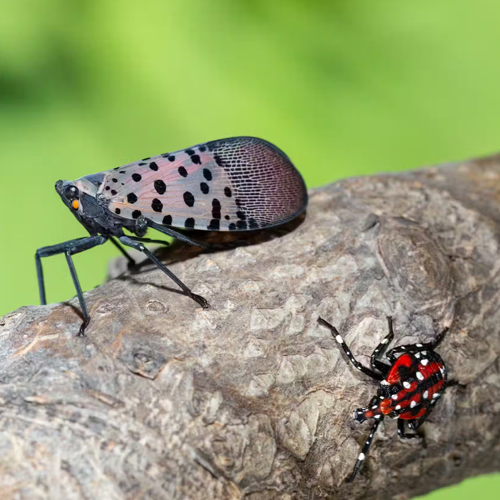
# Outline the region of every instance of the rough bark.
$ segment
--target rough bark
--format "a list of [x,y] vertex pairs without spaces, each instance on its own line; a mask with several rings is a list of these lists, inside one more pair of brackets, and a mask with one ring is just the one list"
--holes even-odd
[[[0,319],[0,498],[123,499],[234,499],[409,498],[478,474],[500,470],[500,251],[500,156],[399,174],[349,179],[312,191],[307,215],[282,230],[245,235],[248,246],[212,253],[200,253],[196,248],[178,244],[160,253],[174,272],[197,293],[207,298],[213,307],[206,311],[178,293],[170,280],[149,265],[132,274],[124,272],[124,260],[115,261],[110,272],[119,276],[85,295],[93,318],[85,338],[75,337],[81,321],[74,300],[67,304],[22,308]],[[431,340],[446,323],[452,328],[439,350],[452,376],[464,386],[449,388],[424,426],[428,447],[398,440],[394,420],[384,421],[360,475],[352,486],[344,482],[369,431],[369,424],[353,425],[352,409],[366,405],[378,386],[346,363],[329,331],[317,325],[318,314],[338,327],[363,363],[387,330],[386,315],[394,316],[397,344]],[[206,238],[228,240],[236,236],[220,234]]]

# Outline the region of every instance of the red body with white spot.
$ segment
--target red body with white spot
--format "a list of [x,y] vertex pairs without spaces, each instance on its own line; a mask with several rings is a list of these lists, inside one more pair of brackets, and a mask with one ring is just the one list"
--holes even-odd
[[449,328],[445,328],[432,343],[399,346],[392,349],[386,355],[392,364],[388,365],[379,359],[394,337],[392,318],[388,318],[389,333],[374,350],[371,357],[371,368],[367,368],[356,360],[336,328],[320,318],[318,322],[330,329],[334,338],[344,351],[353,365],[360,371],[380,382],[379,390],[371,400],[367,408],[357,409],[354,413],[354,420],[360,423],[370,418],[374,419],[372,430],[359,455],[349,481],[353,480],[361,466],[372,443],[374,435],[380,423],[386,416],[398,420],[398,434],[402,439],[419,438],[425,441],[423,437],[415,433],[408,434],[405,430],[405,423],[411,430],[416,430],[423,424],[446,387],[447,381],[447,373],[443,360],[434,350],[443,339]]
[[392,366],[385,379],[385,383],[381,383],[378,394],[378,403],[376,408],[371,408],[365,411],[359,410],[366,418],[373,418],[377,415],[382,414],[394,418],[400,418],[406,420],[419,420],[431,410],[433,403],[439,396],[446,382],[446,368],[440,356],[433,351],[424,351],[415,353],[410,352],[402,354]]

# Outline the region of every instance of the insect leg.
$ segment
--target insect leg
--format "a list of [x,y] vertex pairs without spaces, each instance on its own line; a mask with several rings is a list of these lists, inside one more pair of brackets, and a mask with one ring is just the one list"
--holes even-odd
[[84,317],[84,320],[81,326],[79,331],[78,336],[84,336],[86,327],[90,324],[90,316],[88,312],[81,287],[74,264],[72,258],[70,249],[66,253],[66,258],[68,265],[77,294],[80,305],[81,310]]
[[206,299],[194,293],[165,266],[160,262],[158,258],[141,243],[133,240],[126,236],[121,236],[119,239],[122,244],[129,246],[144,253],[151,261],[180,287],[185,293],[185,294],[191,298],[204,308],[210,307]]
[[210,248],[210,245],[194,240],[180,232],[176,231],[169,227],[157,224],[152,221],[148,220],[148,226],[162,233],[184,242],[206,249]]
[[52,256],[63,253],[65,254],[75,287],[84,318],[84,322],[80,328],[79,335],[83,335],[84,331],[90,320],[89,316],[73,262],[71,258],[71,255],[85,251],[102,244],[106,242],[108,238],[101,236],[93,236],[89,237],[81,238],[52,246],[38,249],[35,256],[40,295],[42,305],[46,304],[45,290],[41,258]]
[[390,366],[377,359],[382,356],[390,342],[392,341],[394,337],[393,324],[392,317],[387,317],[389,332],[387,336],[382,340],[372,353],[371,358],[371,367],[375,370],[379,370],[382,374],[386,375],[390,369]]
[[140,237],[133,236],[129,236],[130,239],[141,242],[145,243],[162,244],[160,245],[170,246],[170,243],[166,241]]
[[129,269],[133,268],[136,264],[136,262],[121,245],[117,242],[115,238],[111,237],[110,238],[110,239],[113,244],[122,254],[127,260],[128,262],[128,267]]
[[387,354],[387,358],[394,362],[396,359],[395,355],[400,354],[405,352],[409,352],[414,353],[429,350],[434,350],[441,342],[449,330],[446,326],[433,342],[425,343],[421,343],[398,346],[390,350]]
[[369,436],[366,441],[359,455],[355,465],[353,471],[348,479],[348,482],[352,482],[357,474],[367,455],[372,443],[374,435],[379,425],[381,420],[377,419],[374,423],[371,429]]
[[[407,433],[405,429],[405,420],[400,419],[398,422],[398,434],[401,439],[412,439],[416,438],[422,442],[422,445],[425,449],[427,446],[426,441],[424,436],[420,434],[416,433]],[[421,425],[429,413],[428,411],[424,416],[419,419],[414,421],[409,421],[412,423],[416,422],[421,421],[418,425],[419,426]],[[416,430],[418,427],[411,427]]]
[[384,377],[380,374],[364,366],[355,359],[352,353],[349,348],[340,335],[337,329],[332,325],[321,318],[318,318],[318,323],[330,329],[332,335],[347,355],[352,364],[359,370],[376,380],[382,380]]

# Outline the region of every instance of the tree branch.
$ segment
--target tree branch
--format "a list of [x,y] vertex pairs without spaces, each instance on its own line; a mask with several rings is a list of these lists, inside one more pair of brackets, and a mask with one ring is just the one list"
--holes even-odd
[[[172,291],[174,284],[147,264],[134,274],[122,273],[126,266],[124,259],[113,262],[110,273],[119,277],[86,294],[92,320],[86,338],[76,338],[80,323],[74,302],[41,307],[24,307],[1,319],[0,452],[0,498],[211,499],[369,499],[408,498],[477,474],[500,470],[500,251],[500,156],[400,174],[349,179],[312,191],[307,216],[278,233],[200,235],[210,241],[245,239],[249,246],[201,255],[198,249],[179,244],[158,253],[181,279],[209,301],[213,308],[204,311],[191,300]],[[352,410],[367,404],[378,385],[349,366],[328,330],[317,325],[318,314],[341,330],[359,360],[366,364],[373,349],[387,331],[386,315],[394,316],[395,344],[430,341],[445,324],[452,328],[439,349],[451,375],[463,385],[449,388],[424,426],[428,447],[398,440],[394,421],[383,422],[362,471],[352,486],[345,483],[370,427],[352,423]]]

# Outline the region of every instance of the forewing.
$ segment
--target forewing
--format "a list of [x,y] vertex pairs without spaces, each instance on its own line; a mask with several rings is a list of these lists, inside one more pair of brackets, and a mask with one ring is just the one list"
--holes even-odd
[[303,179],[285,154],[275,146],[260,139],[249,137],[239,137],[209,142],[182,150],[149,158],[120,167],[106,174],[101,190],[102,194],[110,200],[109,209],[115,214],[128,219],[136,219],[142,216],[157,223],[182,228],[193,228],[203,230],[248,230],[268,227],[284,223],[296,217],[307,206],[307,193]]

